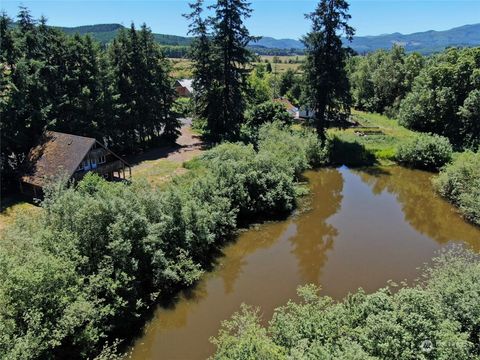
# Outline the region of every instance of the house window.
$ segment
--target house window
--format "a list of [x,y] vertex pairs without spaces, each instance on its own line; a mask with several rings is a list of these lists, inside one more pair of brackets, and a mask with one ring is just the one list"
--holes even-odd
[[89,160],[86,160],[82,161],[81,165],[80,165],[82,169],[86,171],[91,169],[89,168],[91,168]]
[[99,155],[98,164],[102,164],[106,162],[106,157],[105,155],[101,155],[100,157]]

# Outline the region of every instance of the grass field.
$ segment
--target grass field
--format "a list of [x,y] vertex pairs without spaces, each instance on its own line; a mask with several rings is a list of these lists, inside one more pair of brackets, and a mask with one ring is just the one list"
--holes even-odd
[[165,159],[161,159],[157,160],[151,160],[142,162],[141,166],[137,166],[132,168],[132,177],[134,180],[143,179],[147,180],[148,183],[153,186],[158,186],[167,183],[173,176],[178,175],[184,172],[185,170],[182,166],[182,162],[176,162]]
[[[298,56],[277,56],[279,63],[273,63],[274,56],[260,56],[260,62],[256,62],[253,64],[265,63],[266,59],[270,62],[272,66],[272,70],[280,74],[284,72],[288,69],[292,69],[296,71],[300,71],[300,67],[301,63],[289,63],[289,61],[303,61],[305,57],[300,55]],[[178,79],[187,78],[191,78],[192,76],[191,62],[189,59],[179,58],[170,58],[171,63],[173,68],[171,74],[174,78]]]
[[335,149],[334,161],[338,163],[356,165],[368,164],[377,162],[386,165],[391,164],[395,158],[396,150],[399,144],[414,136],[415,132],[409,130],[399,125],[397,121],[389,118],[383,115],[368,113],[352,110],[352,118],[361,125],[353,128],[343,129],[333,128],[328,131],[335,139],[334,143]]
[[41,208],[30,203],[21,200],[19,199],[7,198],[2,200],[2,205],[0,215],[0,235],[3,230],[8,226],[14,222],[18,217],[23,216],[36,216],[41,210]]

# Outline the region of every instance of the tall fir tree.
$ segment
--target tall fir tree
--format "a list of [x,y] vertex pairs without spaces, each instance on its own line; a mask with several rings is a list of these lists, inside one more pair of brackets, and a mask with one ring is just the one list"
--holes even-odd
[[244,24],[244,20],[251,16],[252,10],[249,3],[244,0],[219,0],[211,8],[215,12],[211,19],[213,30],[213,53],[217,67],[214,74],[219,86],[218,90],[220,94],[219,109],[219,115],[217,119],[215,129],[220,138],[233,139],[237,137],[244,116],[245,104],[242,93],[247,89],[246,78],[247,73],[246,66],[252,61],[252,55],[247,48],[248,43],[255,39],[249,32]]
[[249,4],[244,0],[219,0],[213,5],[209,7],[215,13],[207,19],[202,19],[203,1],[198,0],[190,5],[192,12],[185,16],[191,21],[190,34],[195,36],[190,53],[194,66],[194,82],[196,93],[197,115],[206,120],[207,134],[212,140],[233,139],[237,137],[243,118],[245,107],[243,96],[244,92],[247,88],[246,78],[247,72],[246,68],[253,56],[246,48],[249,42],[254,39],[244,24],[244,20],[250,16],[252,11]]
[[113,121],[116,131],[114,144],[122,149],[133,151],[139,146],[146,147],[158,143],[159,140],[174,141],[178,135],[179,122],[172,108],[174,100],[174,92],[169,74],[170,66],[163,55],[150,30],[145,26],[138,32],[133,24],[128,31],[120,31],[109,49],[109,61],[112,97]]
[[213,47],[208,19],[202,17],[204,0],[197,0],[190,4],[191,13],[183,15],[186,19],[190,20],[188,35],[192,35],[194,39],[191,44],[188,55],[192,62],[193,82],[193,86],[194,90],[193,97],[194,112],[196,117],[202,120],[206,120],[206,128],[211,132],[215,132],[217,121],[220,115],[220,107],[217,101],[219,100],[218,87],[214,78],[215,66],[212,47]]
[[315,124],[319,136],[324,137],[326,121],[344,119],[350,114],[351,99],[347,74],[345,68],[346,60],[351,50],[342,46],[342,35],[351,42],[355,30],[347,24],[351,17],[348,13],[349,5],[345,0],[321,0],[314,11],[306,16],[312,23],[311,31],[302,39],[306,49],[306,61],[304,67],[304,72],[307,96],[311,106],[315,112]]
[[[7,29],[1,39],[14,39],[10,50],[15,52],[16,56],[7,53],[7,48],[2,48],[2,59],[9,57],[13,64],[2,64],[2,82],[6,82],[6,87],[2,90],[0,114],[1,120],[1,156],[2,186],[12,183],[23,163],[26,154],[42,134],[48,123],[51,106],[49,102],[49,95],[44,76],[46,64],[41,52],[39,35],[36,23],[27,8],[21,7],[18,16],[18,26],[13,29]],[[3,23],[9,23],[4,18]]]
[[94,43],[92,39],[89,35],[83,37],[77,34],[68,39],[66,43],[64,56],[62,57],[61,76],[59,83],[61,95],[55,109],[56,113],[55,122],[52,127],[59,131],[85,136],[89,136],[102,139],[103,133],[101,124],[103,115],[102,108],[102,102],[103,98],[101,81],[102,79],[99,61],[100,57],[100,50],[98,44]]

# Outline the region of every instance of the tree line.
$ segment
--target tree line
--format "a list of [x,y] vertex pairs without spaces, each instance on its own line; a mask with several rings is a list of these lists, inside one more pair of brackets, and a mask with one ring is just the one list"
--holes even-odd
[[406,54],[404,48],[395,45],[390,51],[380,50],[365,56],[358,56],[351,58],[347,66],[350,80],[354,106],[359,109],[371,112],[382,113],[398,119],[401,124],[413,130],[433,133],[448,137],[457,148],[467,148],[476,149],[480,144],[480,48],[467,48],[463,49],[451,48],[427,58],[417,53]]
[[94,137],[120,152],[130,152],[166,141],[174,141],[178,133],[179,123],[173,108],[175,97],[169,63],[156,43],[150,29],[144,25],[138,30],[133,24],[127,31],[122,29],[108,47],[103,48],[89,36],[69,36],[54,28],[46,25],[46,19],[35,20],[28,9],[21,7],[15,25],[5,13],[0,16],[0,39],[2,44],[0,53],[2,93],[0,103],[1,129],[1,163],[2,185],[6,185],[15,179],[29,150],[39,139],[46,129]]

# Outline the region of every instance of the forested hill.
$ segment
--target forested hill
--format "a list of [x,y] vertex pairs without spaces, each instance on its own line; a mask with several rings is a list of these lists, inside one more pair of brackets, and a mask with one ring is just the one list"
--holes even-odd
[[[115,36],[120,29],[125,27],[120,24],[97,24],[95,25],[90,25],[75,27],[56,27],[59,29],[69,34],[73,34],[77,33],[82,34],[90,34],[97,40],[104,44],[112,41]],[[175,45],[182,46],[189,45],[191,41],[191,38],[173,35],[157,34],[153,34],[157,42],[163,45]]]
[[[467,25],[444,31],[432,31],[420,32],[406,35],[398,33],[380,35],[376,36],[363,36],[355,37],[351,45],[353,49],[360,53],[370,52],[379,49],[390,49],[394,43],[403,45],[407,51],[417,51],[423,54],[428,54],[433,52],[440,51],[449,46],[480,46],[480,22],[479,24]],[[82,34],[90,33],[94,38],[103,43],[107,43],[112,40],[118,31],[124,25],[116,24],[100,24],[96,25],[73,27],[63,27],[59,29],[71,34],[78,32]],[[254,44],[256,49],[294,49],[300,51],[304,48],[300,40],[290,39],[276,39],[269,37],[264,37]],[[179,36],[162,34],[154,34],[156,40],[162,45],[179,46],[185,46],[190,44],[191,38]]]

